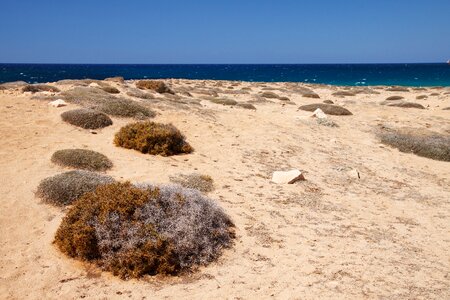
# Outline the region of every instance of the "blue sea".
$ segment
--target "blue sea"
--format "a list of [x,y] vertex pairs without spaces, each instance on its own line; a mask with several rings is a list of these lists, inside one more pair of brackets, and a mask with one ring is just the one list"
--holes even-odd
[[102,79],[115,76],[121,76],[127,79],[157,79],[172,78],[229,80],[271,82],[298,82],[353,86],[376,85],[431,86],[450,86],[450,64],[442,63],[431,63],[429,64],[260,64],[256,65],[244,64],[170,64],[166,65],[158,64],[27,64],[0,64],[0,83],[22,80],[30,83],[51,82],[66,79]]

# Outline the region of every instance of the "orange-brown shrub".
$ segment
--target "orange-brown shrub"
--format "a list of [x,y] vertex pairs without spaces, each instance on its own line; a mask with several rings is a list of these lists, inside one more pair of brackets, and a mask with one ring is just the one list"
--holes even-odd
[[136,87],[140,89],[148,89],[153,90],[159,93],[167,93],[174,94],[174,93],[163,81],[155,80],[141,80],[137,82],[136,83]]
[[190,153],[194,150],[185,140],[184,136],[177,128],[170,124],[164,124],[147,121],[129,124],[121,128],[119,132],[115,135],[114,143],[118,146],[129,149],[134,149],[144,153],[155,155],[169,156],[184,153]]

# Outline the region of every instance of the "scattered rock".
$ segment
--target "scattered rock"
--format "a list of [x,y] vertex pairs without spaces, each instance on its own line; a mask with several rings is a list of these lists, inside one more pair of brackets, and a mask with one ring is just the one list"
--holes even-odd
[[60,107],[66,106],[67,104],[64,100],[60,99],[59,99],[52,101],[48,103],[50,105],[57,108]]
[[296,169],[292,169],[294,170],[286,171],[276,171],[273,173],[271,181],[275,183],[282,184],[292,184],[298,181],[302,181],[306,180],[301,171],[300,171]]

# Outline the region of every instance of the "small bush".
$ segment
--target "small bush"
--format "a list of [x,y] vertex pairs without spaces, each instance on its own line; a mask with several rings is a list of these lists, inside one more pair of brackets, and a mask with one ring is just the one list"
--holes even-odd
[[260,94],[262,97],[270,99],[278,99],[279,97],[276,93],[270,92],[264,92]]
[[245,109],[256,110],[256,108],[253,104],[249,103],[238,103],[237,106]]
[[339,127],[337,123],[336,124],[333,120],[326,118],[327,119],[321,118],[317,118],[316,121],[317,119],[317,124],[328,127]]
[[431,93],[430,96],[438,96],[441,94],[437,93]]
[[193,150],[191,146],[185,141],[185,138],[177,128],[170,124],[162,124],[148,121],[146,122],[140,122],[129,124],[121,128],[119,132],[115,135],[114,143],[118,146],[129,149],[134,149],[144,153],[155,155],[169,156],[184,153],[191,153]]
[[174,93],[163,81],[153,80],[141,80],[137,82],[136,83],[136,87],[140,89],[148,89],[153,90],[159,93],[165,93],[174,94]]
[[217,104],[232,106],[237,104],[238,102],[232,99],[220,98],[209,98],[209,101],[214,103]]
[[98,110],[109,115],[120,117],[126,117],[140,119],[145,119],[154,117],[157,114],[150,109],[146,107],[135,101],[121,98],[115,98],[117,99],[112,99],[108,102],[103,103],[98,106],[97,109]]
[[353,96],[357,95],[353,92],[347,91],[339,91],[332,93],[332,95],[337,96]]
[[125,81],[123,77],[119,76],[114,77],[106,78],[105,77],[105,81],[115,82],[120,83],[124,83],[124,81]]
[[40,92],[59,92],[60,90],[54,86],[42,84],[35,84],[31,85],[27,85],[22,88],[22,91],[25,92],[29,92],[33,93]]
[[209,176],[196,173],[190,174],[179,174],[169,177],[172,182],[180,185],[184,187],[198,190],[205,193],[211,192],[214,188],[213,179]]
[[104,91],[108,93],[115,94],[121,93],[120,92],[117,88],[110,86],[103,86],[105,87],[100,88]]
[[335,103],[331,100],[324,100],[323,103],[329,104],[333,104]]
[[352,115],[352,113],[347,109],[343,107],[337,105],[322,103],[314,103],[316,104],[311,104],[300,106],[299,109],[313,112],[318,108],[320,108],[325,114],[332,115]]
[[412,130],[406,130],[402,131],[384,132],[377,134],[383,143],[396,148],[402,152],[413,153],[419,156],[430,158],[435,160],[450,161],[450,136],[437,134],[432,132],[423,132]]
[[303,92],[302,97],[311,98],[319,98],[321,97],[317,94],[313,92],[306,92],[308,93],[304,93]]
[[9,82],[1,83],[0,86],[0,90],[17,89],[28,85],[28,83],[24,81],[16,81],[14,82]]
[[391,97],[387,97],[386,100],[390,101],[401,100],[405,98],[401,96],[400,96],[389,96]]
[[409,92],[409,89],[405,87],[395,86],[387,88],[386,87],[386,91],[402,92]]
[[419,95],[415,98],[418,100],[427,99],[428,96],[426,95]]
[[112,167],[112,162],[104,155],[100,153],[91,150],[81,149],[67,149],[56,151],[52,156],[51,161],[56,164],[67,167],[82,169],[93,171],[104,171]]
[[80,108],[82,109],[78,109],[67,111],[61,114],[62,120],[72,125],[80,127],[86,129],[94,129],[103,128],[112,125],[112,120],[105,114],[92,109]]
[[84,194],[91,191],[95,190],[98,186],[114,182],[114,181],[111,177],[97,174],[93,172],[81,170],[74,170],[47,178],[41,181],[35,194],[45,202],[58,206],[62,206],[69,205]]
[[131,97],[133,97],[143,99],[155,99],[155,96],[150,93],[142,91],[143,90],[133,88],[131,89],[129,89],[126,94]]
[[424,109],[426,108],[422,105],[418,103],[409,102],[403,101],[399,102],[393,102],[381,103],[389,106],[394,107],[409,108],[413,108]]
[[192,269],[200,265],[205,265],[218,258],[224,248],[231,247],[235,236],[233,223],[218,205],[195,190],[184,189],[178,186],[134,186],[129,183],[115,183],[98,187],[95,191],[84,195],[72,206],[56,232],[55,243],[61,251],[71,257],[94,263],[102,268],[124,279],[160,274],[174,275],[182,271]]
[[450,110],[450,107],[446,107],[441,110]]

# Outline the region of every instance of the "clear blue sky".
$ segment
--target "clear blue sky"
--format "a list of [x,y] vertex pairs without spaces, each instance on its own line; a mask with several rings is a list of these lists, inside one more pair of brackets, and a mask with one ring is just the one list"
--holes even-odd
[[0,0],[0,62],[81,63],[348,63],[407,62],[439,62],[450,59],[450,0],[352,0],[272,0],[224,0],[220,1],[208,0],[131,0],[125,1],[107,0]]

